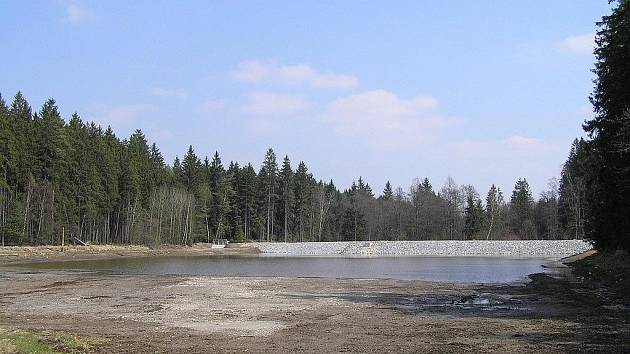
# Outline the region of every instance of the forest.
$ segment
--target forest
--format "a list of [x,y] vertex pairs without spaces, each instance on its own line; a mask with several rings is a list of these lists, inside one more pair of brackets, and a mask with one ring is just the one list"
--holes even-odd
[[620,1],[610,15],[603,17],[595,38],[595,86],[590,98],[595,115],[583,125],[587,138],[575,139],[558,180],[552,178],[546,191],[534,197],[525,178],[519,179],[508,194],[494,186],[482,194],[470,185],[458,185],[450,176],[439,188],[426,178],[417,178],[407,190],[387,184],[375,191],[361,176],[343,191],[329,181],[318,180],[303,161],[293,165],[288,156],[278,157],[270,147],[260,164],[223,163],[218,152],[210,158],[197,156],[192,146],[171,164],[166,162],[156,144],[150,144],[140,129],[126,139],[118,138],[112,129],[82,121],[77,112],[64,121],[54,100],[48,99],[36,113],[19,91],[8,104],[0,95],[0,234],[2,245],[21,245],[60,244],[62,232],[67,238],[102,244],[190,244],[218,239],[295,242],[300,241],[478,239],[540,239],[583,238],[592,240],[599,249],[630,248],[630,76],[630,1]]
[[249,163],[242,166],[234,161],[224,165],[218,152],[211,157],[199,158],[191,145],[182,157],[167,165],[156,143],[151,145],[139,129],[127,139],[119,139],[111,129],[84,122],[75,112],[66,123],[61,116],[54,100],[48,99],[36,113],[19,91],[9,105],[0,97],[0,232],[3,245],[30,244],[60,244],[62,229],[67,238],[101,244],[189,244],[217,239],[296,242],[303,241],[472,239],[551,239],[584,237],[583,212],[584,184],[575,171],[574,161],[582,152],[584,142],[576,140],[559,183],[552,179],[548,190],[535,200],[526,179],[519,179],[509,197],[493,185],[483,197],[470,185],[458,185],[450,176],[441,187],[435,189],[427,178],[416,179],[409,189],[395,188],[388,182],[378,194],[360,177],[342,192],[330,181],[317,180],[303,161],[293,166],[288,156],[278,159],[271,148],[267,151],[259,167]]

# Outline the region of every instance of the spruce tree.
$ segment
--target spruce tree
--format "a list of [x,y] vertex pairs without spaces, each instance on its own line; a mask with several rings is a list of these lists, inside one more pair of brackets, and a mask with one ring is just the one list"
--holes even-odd
[[492,185],[487,194],[486,201],[485,215],[486,225],[486,240],[495,239],[497,235],[502,228],[502,213],[504,205],[502,191],[493,184]]
[[214,234],[216,234],[217,229],[221,221],[222,215],[220,215],[221,204],[224,197],[221,193],[220,186],[224,177],[225,171],[218,151],[216,150],[209,167],[209,174],[208,178],[210,191],[209,206],[208,208],[210,220]]
[[244,237],[248,239],[252,237],[252,228],[255,224],[255,222],[258,218],[256,201],[259,193],[257,189],[258,185],[256,172],[251,164],[248,164],[242,168],[241,175],[241,181],[239,187],[239,204],[241,211]]
[[309,182],[311,177],[306,164],[301,160],[296,170],[294,178],[295,182],[295,211],[297,234],[300,242],[304,241],[304,239],[306,228],[308,211],[311,204],[312,194],[312,189]]
[[10,164],[12,158],[16,153],[12,134],[10,130],[9,111],[1,94],[0,95],[0,240],[0,245],[5,246],[7,239],[7,217],[10,207],[11,190],[8,181],[8,173],[14,169]]
[[274,151],[270,148],[268,148],[260,173],[266,198],[266,237],[268,242],[272,241],[274,236],[274,228],[275,206],[277,195],[278,174],[278,170],[276,158]]
[[467,239],[472,239],[476,236],[481,232],[484,221],[484,209],[480,199],[477,195],[471,193],[467,195],[466,206],[464,210],[464,234]]
[[521,238],[535,238],[535,226],[533,220],[534,203],[531,191],[528,182],[523,177],[516,182],[510,202],[510,212],[511,216],[510,221],[511,228],[513,233]]
[[589,150],[588,143],[583,139],[575,139],[573,143],[567,160],[562,167],[559,186],[558,207],[558,217],[561,230],[565,237],[574,238],[585,238],[584,228],[587,190],[587,184],[592,172],[588,169],[593,157]]
[[13,140],[13,134],[11,133],[9,115],[9,110],[1,94],[0,95],[0,187],[8,190],[9,186],[8,181],[8,172],[14,170],[14,167],[9,164],[13,162],[12,157],[16,155],[15,147],[15,143]]
[[428,178],[425,177],[422,181],[421,186],[421,188],[424,192],[434,194],[433,188]]
[[281,189],[280,202],[282,206],[282,214],[284,242],[287,242],[289,236],[290,228],[289,222],[292,217],[291,213],[293,209],[294,197],[294,190],[293,173],[288,155],[285,156],[280,174],[280,187]]
[[14,168],[13,173],[9,173],[9,184],[15,187],[16,191],[24,192],[32,176],[34,163],[35,135],[33,129],[32,119],[33,119],[31,107],[21,93],[18,91],[14,98],[9,111],[10,130],[13,137],[15,155],[10,157],[9,166]]
[[245,239],[245,233],[243,229],[243,223],[241,203],[241,197],[240,193],[242,192],[240,187],[242,183],[242,170],[237,162],[232,161],[229,166],[228,170],[226,171],[226,175],[229,176],[231,193],[229,200],[229,205],[230,209],[227,215],[226,223],[229,224],[229,235],[232,239],[241,241]]
[[230,228],[225,225],[229,223],[227,219],[231,211],[234,192],[232,189],[232,180],[233,178],[232,171],[220,173],[215,192],[213,190],[213,196],[215,200],[216,214],[215,238],[223,238],[226,229]]
[[152,176],[150,176],[151,170],[149,145],[143,132],[138,129],[131,136],[127,142],[127,156],[129,160],[127,166],[130,175],[129,179],[130,183],[128,192],[130,192],[129,196],[131,201],[135,203],[138,202],[144,207],[148,206],[150,196],[152,192],[151,185]]
[[391,200],[393,196],[393,191],[391,185],[389,181],[387,181],[385,186],[384,189],[382,197],[383,200]]
[[172,169],[173,173],[174,183],[175,186],[185,186],[185,179],[183,174],[181,162],[178,156],[176,156],[174,160]]
[[181,167],[185,185],[187,191],[192,194],[196,194],[198,190],[199,185],[201,181],[201,163],[199,159],[196,155],[192,146],[189,146],[188,150],[182,161],[182,165]]
[[590,98],[594,108],[595,117],[585,123],[584,128],[592,139],[588,145],[591,154],[588,180],[585,232],[587,237],[594,241],[597,247],[603,249],[625,248],[630,250],[630,192],[630,108],[630,0],[619,0],[609,16],[604,16],[598,24],[599,28],[596,35],[596,60],[594,72],[597,76],[594,91]]
[[119,182],[121,170],[120,163],[118,157],[121,152],[121,143],[114,133],[111,127],[108,126],[104,133],[103,140],[103,159],[101,162],[102,172],[101,176],[104,190],[107,197],[107,203],[109,206],[110,212],[113,212],[114,206],[120,202],[119,197]]

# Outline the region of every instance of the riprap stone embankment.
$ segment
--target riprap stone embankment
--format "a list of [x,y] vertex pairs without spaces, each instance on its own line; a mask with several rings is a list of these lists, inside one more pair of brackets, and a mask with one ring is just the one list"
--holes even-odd
[[269,243],[256,243],[256,247],[263,253],[291,256],[392,256],[501,256],[524,257],[564,257],[584,252],[592,248],[591,244],[582,240],[529,240],[507,241],[484,241],[480,240],[466,241],[368,241],[334,242]]

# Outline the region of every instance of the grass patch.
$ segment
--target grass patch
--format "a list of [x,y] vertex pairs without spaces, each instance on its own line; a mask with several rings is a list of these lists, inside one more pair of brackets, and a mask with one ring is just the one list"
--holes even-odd
[[39,333],[34,333],[18,330],[12,330],[4,328],[0,328],[0,354],[15,354],[19,353],[40,354],[49,354],[70,353],[75,354],[91,352],[91,342],[87,340],[73,335],[49,332]]

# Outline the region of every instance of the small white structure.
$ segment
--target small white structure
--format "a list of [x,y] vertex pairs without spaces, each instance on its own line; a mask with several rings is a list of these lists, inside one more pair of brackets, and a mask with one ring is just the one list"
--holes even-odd
[[225,248],[226,246],[229,242],[227,239],[213,239],[211,246],[211,248]]

